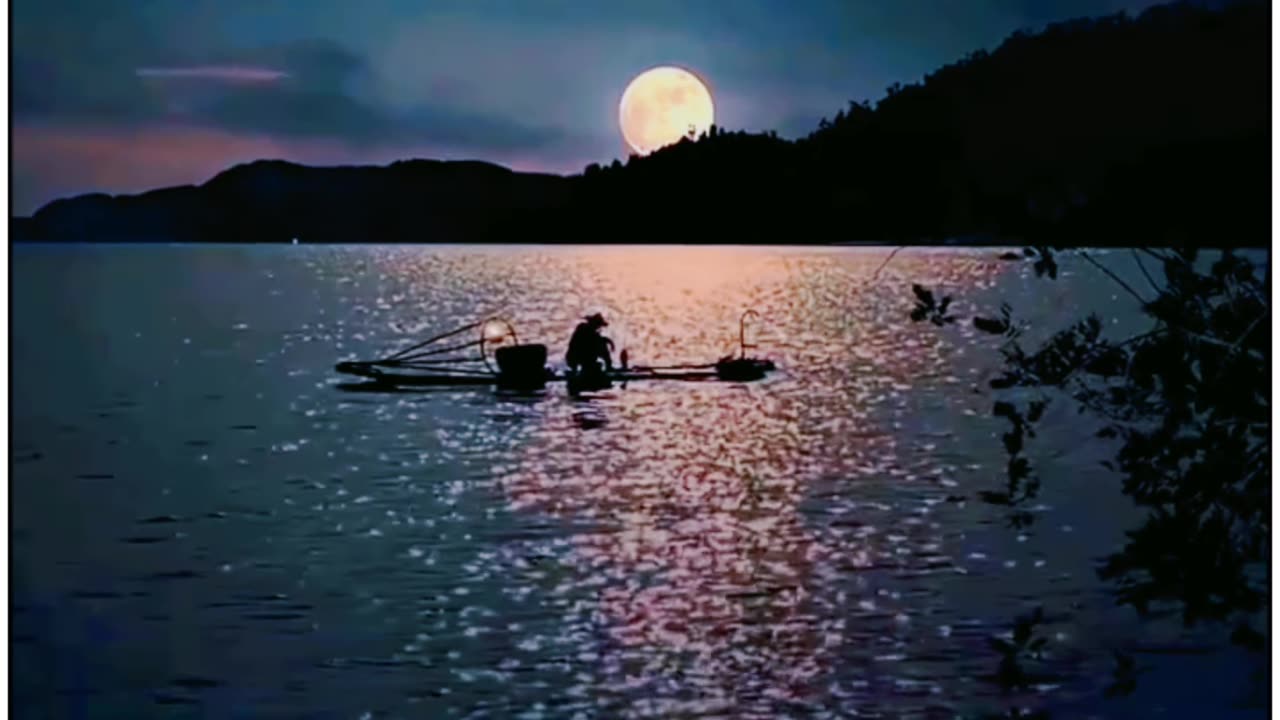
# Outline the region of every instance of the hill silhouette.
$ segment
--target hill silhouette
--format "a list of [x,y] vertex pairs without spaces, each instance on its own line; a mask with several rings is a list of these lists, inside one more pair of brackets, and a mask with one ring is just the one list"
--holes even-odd
[[358,242],[363,239],[387,242],[441,242],[483,236],[508,213],[567,206],[569,180],[560,176],[516,173],[496,165],[478,162],[402,161],[383,167],[310,167],[277,160],[264,160],[233,167],[201,185],[169,188],[131,196],[90,195],[52,202],[14,229],[21,239],[60,240],[199,242],[289,242],[295,237],[307,242]]
[[1266,245],[1270,230],[1270,6],[1265,1],[1247,0],[1218,6],[1186,2],[1152,8],[1135,17],[1121,15],[1056,23],[1038,33],[1018,32],[991,52],[979,51],[911,85],[893,85],[877,103],[852,102],[805,137],[791,141],[766,133],[712,131],[656,152],[567,177],[522,173],[480,162],[403,161],[384,167],[313,168],[279,161],[259,161],[227,170],[202,185],[163,189],[134,196],[92,195],[54,202],[12,224],[17,240],[52,241],[309,242],[812,242],[991,243]]

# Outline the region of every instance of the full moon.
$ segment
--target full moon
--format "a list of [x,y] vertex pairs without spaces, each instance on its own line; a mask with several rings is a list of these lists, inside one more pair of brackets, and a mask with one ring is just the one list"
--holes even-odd
[[714,107],[709,89],[699,78],[689,71],[674,66],[662,66],[645,71],[630,82],[622,96],[619,109],[619,120],[623,137],[628,146],[638,155],[647,155],[662,147],[673,144],[692,133],[695,137],[707,131],[714,122]]

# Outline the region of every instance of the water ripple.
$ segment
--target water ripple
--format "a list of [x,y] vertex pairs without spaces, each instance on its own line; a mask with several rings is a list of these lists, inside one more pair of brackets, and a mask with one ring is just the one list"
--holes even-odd
[[[913,281],[953,294],[966,312],[1022,280],[987,252],[904,251],[873,280],[885,252],[719,248],[297,248],[287,257],[211,249],[188,275],[157,269],[147,293],[93,306],[102,327],[137,328],[95,360],[113,392],[74,383],[91,375],[59,365],[86,354],[81,347],[15,341],[17,367],[57,371],[15,383],[15,549],[21,589],[64,587],[127,640],[105,641],[93,618],[64,623],[62,645],[111,656],[156,704],[332,717],[533,717],[934,717],[985,707],[1000,694],[981,678],[995,670],[987,641],[1034,597],[1094,604],[1088,542],[1077,498],[1060,497],[1038,511],[1056,519],[1019,538],[967,497],[998,474],[1001,460],[982,394],[994,354],[969,327],[925,328],[906,323]],[[744,333],[780,372],[748,385],[634,383],[576,399],[556,387],[531,395],[455,389],[405,394],[339,392],[327,370],[340,358],[375,356],[494,311],[511,318],[523,340],[547,343],[554,362],[580,316],[599,309],[636,364],[704,362],[738,350],[740,316],[749,307],[760,313]],[[1063,620],[1051,640],[1057,676],[1037,693],[1058,697],[1099,685],[1099,672],[1082,665],[1084,629]],[[16,638],[47,635],[26,611],[15,618]],[[1045,537],[1080,541],[1076,555],[1045,551]],[[144,716],[156,710],[117,698],[121,716]],[[1117,630],[1099,612],[1091,637]],[[74,496],[58,491],[53,478],[76,480]],[[86,412],[103,413],[94,429],[80,425]],[[1054,297],[1055,313],[1074,307]]]

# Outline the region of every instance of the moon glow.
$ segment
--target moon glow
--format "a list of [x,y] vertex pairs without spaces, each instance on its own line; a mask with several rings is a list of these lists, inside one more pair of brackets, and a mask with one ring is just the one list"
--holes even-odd
[[673,66],[662,66],[645,71],[630,82],[623,94],[619,107],[619,122],[624,141],[637,154],[646,155],[660,148],[677,142],[692,133],[696,136],[708,130],[714,121],[714,107],[710,91],[700,79],[689,71]]

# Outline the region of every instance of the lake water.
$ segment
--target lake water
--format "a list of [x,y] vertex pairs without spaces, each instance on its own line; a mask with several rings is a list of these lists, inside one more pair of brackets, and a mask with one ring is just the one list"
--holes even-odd
[[[1214,641],[1181,634],[1117,608],[1092,569],[1138,518],[1098,463],[1107,448],[1091,440],[1091,425],[1064,404],[1052,407],[1034,454],[1046,486],[1031,529],[1011,530],[997,508],[965,499],[1001,484],[1004,459],[986,385],[999,363],[993,342],[964,322],[943,328],[908,322],[913,281],[945,290],[962,318],[1008,301],[1044,330],[1094,309],[1119,333],[1131,324],[1123,294],[1088,266],[1064,260],[1064,276],[1051,283],[988,250],[903,250],[875,277],[888,249],[16,246],[12,255],[12,673],[13,717],[314,718],[957,717],[1017,707],[1050,708],[1056,717],[1263,717],[1237,707],[1252,667]],[[747,334],[781,370],[756,384],[637,383],[574,399],[558,385],[531,396],[477,389],[388,394],[344,392],[332,367],[339,359],[372,358],[500,309],[526,341],[547,343],[556,362],[578,317],[599,309],[634,363],[708,362],[736,348],[739,316],[748,307],[760,313]],[[999,661],[988,642],[1036,604],[1048,612],[1043,678],[1031,690],[1007,695],[990,678]],[[1138,693],[1123,700],[1102,700],[1115,648],[1146,650]],[[1127,253],[1105,259],[1128,274]]]

